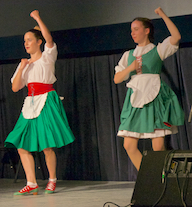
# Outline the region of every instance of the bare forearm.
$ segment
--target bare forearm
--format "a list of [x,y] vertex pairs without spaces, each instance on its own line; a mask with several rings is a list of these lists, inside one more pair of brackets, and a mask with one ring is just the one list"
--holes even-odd
[[177,44],[178,42],[181,38],[180,32],[179,31],[175,25],[170,19],[170,18],[165,15],[162,17],[172,37],[172,44]]
[[46,42],[48,48],[49,46],[49,48],[53,47],[53,40],[50,32],[42,20],[39,14],[39,11],[37,10],[35,10],[31,12],[30,15],[38,24],[41,30],[43,36]]
[[49,44],[53,46],[53,40],[49,30],[48,29],[40,17],[37,19],[36,20],[41,30],[43,36],[47,44]]
[[14,79],[13,80],[12,86],[12,90],[15,92],[19,91],[21,89],[22,81],[22,74],[24,69],[29,63],[28,59],[21,59],[21,63],[20,63],[18,71]]
[[176,45],[177,45],[179,41],[181,38],[180,32],[179,31],[175,24],[171,21],[171,20],[163,11],[160,7],[154,11],[164,20],[164,21],[171,35],[171,39],[170,40],[171,44]]
[[115,84],[117,84],[123,82],[130,72],[133,70],[132,65],[129,66],[122,71],[121,72],[117,72],[114,76],[114,80]]
[[12,86],[12,91],[15,92],[19,91],[21,88],[21,84],[22,74],[22,70],[19,70],[13,81]]

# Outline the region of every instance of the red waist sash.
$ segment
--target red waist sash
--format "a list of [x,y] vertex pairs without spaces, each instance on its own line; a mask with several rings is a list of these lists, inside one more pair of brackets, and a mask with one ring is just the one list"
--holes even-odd
[[33,83],[30,83],[27,85],[28,89],[28,96],[34,96],[46,93],[47,92],[54,91],[55,89],[53,88],[53,84],[47,84],[35,82],[31,82]]

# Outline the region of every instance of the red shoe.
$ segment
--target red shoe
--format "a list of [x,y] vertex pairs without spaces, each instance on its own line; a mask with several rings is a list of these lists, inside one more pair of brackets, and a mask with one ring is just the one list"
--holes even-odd
[[16,195],[24,195],[28,193],[33,193],[33,195],[37,195],[38,194],[38,190],[39,186],[38,185],[34,188],[31,188],[31,187],[27,185],[28,186],[26,186],[22,189],[19,191],[13,194]]
[[47,194],[49,194],[54,193],[56,186],[56,182],[50,181],[49,181],[46,187],[45,192]]

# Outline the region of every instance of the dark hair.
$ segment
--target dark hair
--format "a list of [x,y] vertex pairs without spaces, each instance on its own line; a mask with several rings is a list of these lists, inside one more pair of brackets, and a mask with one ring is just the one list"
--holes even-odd
[[41,31],[40,31],[36,29],[32,29],[28,30],[28,32],[32,32],[38,41],[40,39],[41,39],[43,43],[44,40],[44,37],[42,35]]
[[149,28],[150,29],[149,36],[148,34],[149,41],[153,43],[154,41],[154,27],[150,19],[141,17],[136,17],[132,22],[136,20],[142,22],[145,28]]

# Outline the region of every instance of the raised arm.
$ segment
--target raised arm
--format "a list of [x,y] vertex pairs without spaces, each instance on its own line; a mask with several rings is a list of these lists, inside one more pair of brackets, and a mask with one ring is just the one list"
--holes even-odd
[[157,14],[163,19],[171,35],[170,42],[172,45],[176,45],[178,44],[180,39],[181,39],[181,36],[179,31],[175,25],[170,19],[163,11],[160,7],[156,9],[155,12]]
[[39,14],[39,11],[37,10],[35,10],[31,12],[30,15],[38,24],[41,30],[43,36],[46,42],[46,46],[49,48],[52,48],[54,43],[53,44],[53,40],[50,32],[42,20]]

